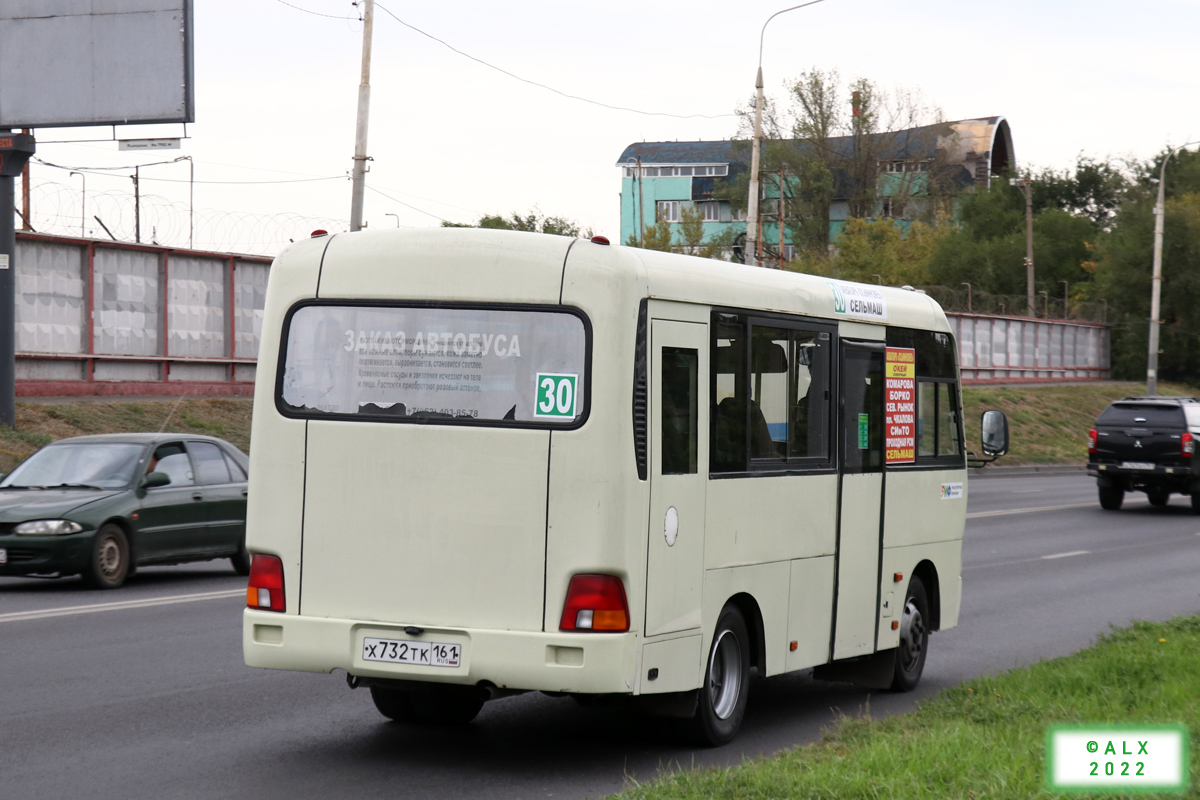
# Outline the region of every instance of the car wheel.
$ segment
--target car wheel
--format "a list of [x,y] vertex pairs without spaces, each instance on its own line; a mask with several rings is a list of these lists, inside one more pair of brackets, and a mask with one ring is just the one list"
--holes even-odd
[[1191,506],[1194,514],[1200,514],[1200,489],[1192,490],[1191,497]]
[[741,611],[735,605],[727,605],[722,611],[717,621],[702,686],[699,690],[697,709],[691,721],[691,733],[700,744],[714,746],[726,744],[734,738],[742,723],[748,701],[750,666],[750,645],[748,629]]
[[1151,488],[1146,491],[1150,504],[1157,507],[1165,506],[1169,503],[1170,495],[1170,490],[1155,487]]
[[243,537],[238,552],[230,558],[231,563],[234,570],[238,575],[247,576],[249,575],[251,563],[251,556],[246,547],[244,536]]
[[1099,499],[1102,509],[1115,511],[1120,509],[1122,505],[1125,492],[1121,487],[1099,487]]
[[130,561],[128,540],[123,530],[115,524],[106,524],[100,528],[94,539],[91,557],[82,577],[85,583],[91,588],[104,589],[118,588],[127,578]]
[[910,581],[907,591],[900,624],[900,639],[896,654],[894,674],[891,689],[895,691],[907,692],[916,688],[920,681],[925,663],[927,653],[929,614],[927,597],[922,580],[914,576]]

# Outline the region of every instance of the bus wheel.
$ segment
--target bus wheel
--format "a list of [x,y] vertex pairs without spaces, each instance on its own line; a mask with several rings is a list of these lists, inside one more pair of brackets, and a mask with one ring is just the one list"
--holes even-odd
[[910,581],[906,595],[900,628],[900,642],[897,650],[892,690],[908,692],[916,688],[922,675],[927,653],[929,612],[927,597],[922,581],[915,575]]
[[727,604],[718,618],[703,683],[699,691],[697,709],[691,723],[693,737],[701,744],[715,746],[726,744],[733,739],[741,725],[747,705],[749,685],[750,657],[748,629],[741,611],[735,606]]
[[386,717],[396,722],[409,723],[418,721],[411,699],[412,692],[385,688],[377,686],[370,686],[370,693],[377,710]]

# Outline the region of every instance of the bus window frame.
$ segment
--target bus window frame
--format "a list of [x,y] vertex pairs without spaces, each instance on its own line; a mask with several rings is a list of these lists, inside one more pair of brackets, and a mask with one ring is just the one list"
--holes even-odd
[[[839,345],[837,321],[803,315],[779,314],[753,309],[712,306],[710,317],[710,375],[708,400],[710,408],[709,432],[710,448],[709,479],[720,479],[837,473],[838,465],[837,447],[833,441],[836,435],[837,389],[839,377],[837,352]],[[753,372],[751,368],[753,331],[755,327],[772,327],[818,334],[827,333],[829,351],[828,394],[825,411],[827,457],[755,458],[751,456],[750,402],[745,403],[745,469],[714,472],[711,459],[717,416],[715,403],[717,375],[717,326],[720,315],[735,316],[741,326],[744,343],[743,389],[749,399]]]
[[[483,427],[555,431],[572,431],[581,428],[590,418],[593,350],[593,333],[590,319],[584,311],[574,306],[550,304],[404,300],[378,300],[327,298],[310,298],[294,303],[285,314],[279,342],[274,391],[274,404],[277,411],[286,418],[316,421],[344,421],[348,422]],[[581,411],[573,422],[565,424],[523,420],[485,420],[458,418],[368,416],[364,415],[303,411],[286,403],[283,398],[283,385],[292,319],[301,309],[314,306],[360,308],[406,308],[487,311],[508,311],[570,314],[579,319],[584,327],[584,388]]]

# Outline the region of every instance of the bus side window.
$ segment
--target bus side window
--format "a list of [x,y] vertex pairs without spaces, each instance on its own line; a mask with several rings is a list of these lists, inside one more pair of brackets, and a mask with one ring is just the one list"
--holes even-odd
[[741,471],[747,469],[746,434],[747,413],[745,400],[746,384],[746,343],[744,326],[735,315],[714,313],[712,364],[712,434],[710,442],[710,469],[714,472]]
[[933,457],[937,455],[936,446],[937,421],[936,406],[936,395],[937,383],[922,380],[919,384],[918,451],[918,457]]
[[661,385],[662,389],[661,414],[661,432],[662,474],[695,474],[697,470],[698,435],[698,353],[695,349],[662,347]]
[[938,390],[938,456],[959,456],[961,452],[959,437],[959,429],[958,416],[955,409],[955,398],[954,383],[940,383]]
[[789,330],[780,328],[753,326],[752,353],[750,426],[751,457],[755,459],[785,459],[789,437]]
[[791,433],[788,451],[789,458],[829,458],[829,384],[831,349],[828,334],[822,339],[819,333],[795,330],[791,332],[791,352],[790,395],[792,399],[791,414]]

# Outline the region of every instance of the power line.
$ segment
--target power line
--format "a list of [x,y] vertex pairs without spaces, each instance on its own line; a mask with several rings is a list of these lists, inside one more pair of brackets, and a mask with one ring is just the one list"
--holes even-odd
[[284,5],[299,11],[316,16],[333,19],[340,19],[344,20],[357,21],[362,22],[361,17],[354,17],[333,15],[312,11],[289,2],[286,0],[276,0]]
[[431,212],[426,211],[385,193],[374,187],[366,183],[365,187],[388,199],[401,204],[413,210],[447,223],[449,221]]
[[[344,175],[269,181],[224,181],[171,179],[156,177],[139,177],[143,181],[150,181],[188,183],[211,185],[266,185],[314,182],[346,179]],[[93,167],[65,166],[46,161],[35,156],[31,160],[41,165],[53,168],[91,174],[102,174],[115,171],[120,172],[144,167],[177,163],[182,161],[168,161],[118,167]]]
[[376,6],[404,26],[442,45],[455,53],[521,82],[553,92],[563,97],[591,104],[612,110],[623,111],[649,116],[657,116],[681,119],[717,119],[735,117],[736,114],[707,115],[701,114],[682,115],[663,112],[653,112],[608,104],[565,92],[550,86],[522,77],[456,48],[447,42],[406,22],[377,2]]

